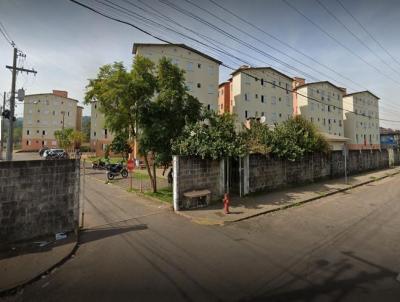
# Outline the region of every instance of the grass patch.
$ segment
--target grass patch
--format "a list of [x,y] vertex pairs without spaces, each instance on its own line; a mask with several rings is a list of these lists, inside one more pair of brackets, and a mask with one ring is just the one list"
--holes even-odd
[[166,202],[172,204],[173,200],[173,195],[172,188],[168,187],[160,189],[155,193],[150,191],[144,192],[145,195],[156,198],[164,202]]
[[378,178],[374,176],[370,176],[370,179],[375,180]]

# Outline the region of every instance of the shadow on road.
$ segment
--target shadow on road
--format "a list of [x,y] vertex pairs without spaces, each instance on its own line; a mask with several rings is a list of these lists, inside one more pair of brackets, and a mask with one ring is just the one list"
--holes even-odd
[[148,228],[146,224],[135,224],[137,225],[119,226],[107,227],[92,229],[84,230],[81,235],[80,242],[80,244],[84,244],[95,241],[103,239],[109,237],[133,231],[137,231],[149,229]]

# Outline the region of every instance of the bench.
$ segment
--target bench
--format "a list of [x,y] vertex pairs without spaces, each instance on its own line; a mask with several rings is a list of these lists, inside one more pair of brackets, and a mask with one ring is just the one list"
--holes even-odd
[[197,208],[206,207],[210,204],[211,195],[211,191],[207,190],[208,189],[204,189],[202,190],[195,190],[186,192],[183,194],[184,198],[184,201],[182,207],[185,209]]

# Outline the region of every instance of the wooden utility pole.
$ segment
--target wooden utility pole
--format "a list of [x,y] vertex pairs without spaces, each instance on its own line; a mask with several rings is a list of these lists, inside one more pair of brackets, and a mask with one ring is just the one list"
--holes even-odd
[[[0,160],[3,160],[3,156],[4,142],[4,126],[5,126],[4,122],[4,118],[5,117],[1,116],[0,136]],[[6,92],[4,92],[3,99],[3,105],[1,110],[0,110],[2,113],[5,109],[6,96]]]
[[36,74],[37,73],[34,69],[30,70],[22,68],[17,68],[17,56],[26,56],[17,50],[14,46],[13,53],[13,66],[5,66],[12,71],[12,83],[10,101],[10,110],[9,125],[8,134],[7,149],[6,160],[11,162],[13,153],[13,138],[14,122],[15,108],[16,80],[18,71],[23,72],[32,73]]

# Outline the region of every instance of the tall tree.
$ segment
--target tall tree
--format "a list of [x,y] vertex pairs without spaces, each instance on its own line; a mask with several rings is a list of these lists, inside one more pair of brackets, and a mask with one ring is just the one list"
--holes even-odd
[[[152,184],[153,191],[157,191],[157,185],[155,169],[156,165],[166,165],[171,162],[172,156],[172,141],[180,136],[186,124],[190,124],[199,120],[201,116],[201,104],[196,98],[189,94],[185,82],[184,71],[180,69],[169,60],[164,57],[160,59],[157,68],[157,95],[154,101],[144,106],[139,120],[140,128],[139,144],[140,152],[143,154]],[[149,162],[149,156],[151,156],[153,161],[153,171],[150,171]]]
[[97,78],[89,80],[85,97],[85,103],[87,104],[94,100],[98,102],[99,109],[105,116],[106,127],[116,134],[123,132],[129,133],[132,138],[136,136],[137,122],[139,113],[142,107],[147,105],[151,100],[154,94],[156,86],[156,79],[154,75],[154,64],[148,59],[140,56],[136,56],[131,71],[127,71],[121,62],[105,65],[100,68]]

